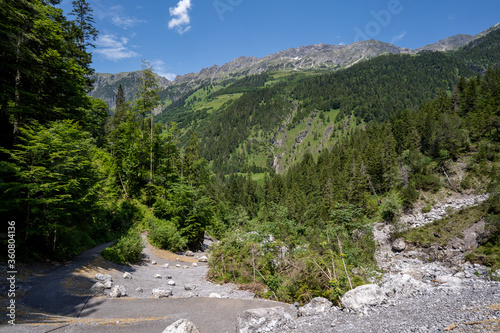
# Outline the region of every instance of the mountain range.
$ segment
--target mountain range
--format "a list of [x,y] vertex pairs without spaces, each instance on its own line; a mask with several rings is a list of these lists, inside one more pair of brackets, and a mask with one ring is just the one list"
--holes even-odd
[[[163,77],[157,77],[161,88],[165,88],[173,84],[177,86],[179,94],[198,87],[205,83],[239,78],[248,75],[257,74],[270,71],[305,71],[309,70],[328,71],[349,67],[361,61],[366,60],[385,54],[417,54],[423,51],[438,51],[443,52],[456,50],[500,28],[500,23],[474,36],[463,34],[459,34],[416,49],[402,48],[395,45],[374,40],[362,41],[347,45],[314,44],[297,48],[290,48],[267,56],[262,58],[241,56],[221,66],[215,65],[208,68],[204,68],[197,73],[190,73],[177,76],[173,82]],[[140,71],[114,74],[98,73],[93,76],[95,83],[90,95],[97,98],[101,98],[112,107],[114,106],[114,96],[120,84],[124,87],[125,98],[130,100],[135,97],[136,87],[140,77]]]

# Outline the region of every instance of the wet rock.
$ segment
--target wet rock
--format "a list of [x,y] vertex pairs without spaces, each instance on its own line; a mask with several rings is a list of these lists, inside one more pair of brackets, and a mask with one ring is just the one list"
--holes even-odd
[[185,319],[180,319],[175,322],[167,327],[163,332],[164,333],[200,333],[199,329],[195,326],[195,324]]
[[287,313],[283,307],[275,307],[271,308],[252,309],[244,311],[237,316],[237,333],[258,333],[262,332],[289,331],[295,328],[296,325],[291,316]]

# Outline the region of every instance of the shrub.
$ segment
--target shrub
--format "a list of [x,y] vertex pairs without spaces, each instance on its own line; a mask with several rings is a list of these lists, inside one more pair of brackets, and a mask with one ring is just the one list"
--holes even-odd
[[113,245],[107,248],[102,251],[102,256],[106,259],[113,262],[120,264],[127,264],[136,262],[140,260],[143,246],[142,237],[136,229],[130,229],[127,234],[123,236]]
[[172,251],[179,251],[185,249],[187,244],[186,239],[182,237],[178,230],[174,221],[167,221],[156,217],[151,213],[145,215],[143,223],[149,231],[148,238],[152,245],[156,246],[156,247]]
[[424,206],[421,210],[421,212],[425,214],[426,213],[430,212],[432,208],[431,205],[428,205]]

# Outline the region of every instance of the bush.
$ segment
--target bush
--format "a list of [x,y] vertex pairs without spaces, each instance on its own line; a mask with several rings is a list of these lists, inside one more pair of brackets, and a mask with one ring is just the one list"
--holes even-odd
[[380,214],[383,219],[389,221],[393,221],[394,217],[401,213],[402,206],[403,202],[401,195],[395,191],[391,191],[386,199],[382,203],[380,207]]
[[127,234],[123,236],[113,245],[107,248],[102,251],[102,256],[106,259],[113,262],[120,264],[127,264],[136,262],[140,260],[143,248],[143,244],[141,236],[136,229],[130,229]]
[[146,226],[149,231],[148,238],[151,244],[159,248],[160,248],[172,251],[179,251],[185,249],[187,243],[185,238],[183,238],[177,229],[175,222],[163,220],[155,217],[153,214],[149,213],[145,217],[143,224]]

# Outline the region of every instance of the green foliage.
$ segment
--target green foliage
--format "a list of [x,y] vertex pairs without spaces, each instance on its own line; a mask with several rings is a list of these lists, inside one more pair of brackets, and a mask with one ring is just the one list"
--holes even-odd
[[403,201],[401,195],[395,191],[391,191],[382,203],[380,207],[380,214],[383,219],[387,221],[393,221],[402,211],[402,207]]
[[151,244],[157,247],[175,252],[180,251],[186,248],[186,241],[180,234],[177,229],[175,222],[171,221],[167,221],[160,219],[156,218],[153,214],[149,213],[145,217],[143,224],[147,227],[148,231],[149,231],[148,238]]
[[132,228],[114,244],[107,248],[102,251],[102,256],[106,259],[115,263],[122,264],[129,264],[134,263],[140,260],[142,254],[143,242],[141,236],[137,230]]

